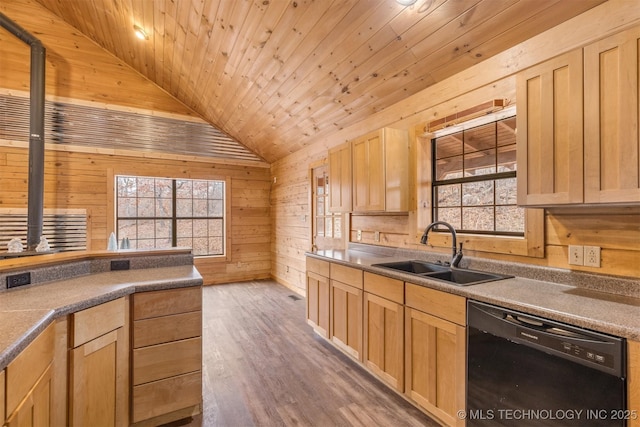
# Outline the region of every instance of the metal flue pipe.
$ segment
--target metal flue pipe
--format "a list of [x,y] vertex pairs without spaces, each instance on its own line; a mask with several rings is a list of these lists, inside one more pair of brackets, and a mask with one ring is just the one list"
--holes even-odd
[[46,50],[40,41],[13,21],[0,12],[0,25],[25,43],[31,47],[30,77],[30,120],[29,153],[28,193],[27,250],[34,251],[39,242],[42,234],[43,226],[44,173],[44,116],[45,94],[45,66]]

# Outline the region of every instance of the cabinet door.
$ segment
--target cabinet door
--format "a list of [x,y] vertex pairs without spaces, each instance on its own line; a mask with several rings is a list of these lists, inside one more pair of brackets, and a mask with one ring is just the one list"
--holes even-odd
[[404,392],[404,306],[397,303],[366,292],[364,292],[364,306],[363,357],[365,365],[374,373],[384,381],[400,392]]
[[358,360],[362,360],[362,320],[363,294],[362,290],[331,279],[331,293],[330,297],[331,315],[330,327],[331,333],[331,339],[338,347]]
[[414,309],[405,308],[405,392],[408,397],[447,425],[454,426],[464,426],[464,420],[456,415],[457,411],[465,409],[465,368],[466,335],[464,327]]
[[640,203],[640,141],[638,136],[639,114],[639,100],[638,95],[640,74],[639,69],[640,28],[636,27],[588,46],[584,49],[585,119],[584,151],[585,159],[585,203]]
[[580,49],[545,62],[521,72],[517,76],[517,127],[518,205],[558,205],[583,202],[583,80],[582,53]]
[[330,289],[328,277],[325,277],[312,272],[307,272],[307,323],[311,325],[318,334],[329,339],[329,299]]
[[353,211],[358,212],[381,211],[385,209],[384,141],[381,131],[372,133],[353,141]]
[[51,421],[52,375],[52,364],[50,364],[31,390],[7,420],[6,427],[33,427],[53,425]]
[[329,211],[339,213],[346,213],[351,211],[352,174],[351,144],[347,143],[339,147],[337,147],[329,151]]

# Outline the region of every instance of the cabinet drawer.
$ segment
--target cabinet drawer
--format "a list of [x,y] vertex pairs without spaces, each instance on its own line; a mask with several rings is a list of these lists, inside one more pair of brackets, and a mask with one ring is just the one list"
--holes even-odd
[[329,273],[330,269],[329,267],[330,263],[329,262],[310,257],[306,257],[306,265],[307,271],[313,272],[320,275],[325,277],[329,277]]
[[367,272],[364,272],[364,289],[365,291],[390,300],[399,304],[404,304],[404,282],[400,280],[390,278]]
[[6,368],[6,414],[11,415],[23,399],[36,383],[52,362],[54,357],[55,324],[53,322],[13,360]]
[[133,350],[133,384],[137,385],[182,374],[201,370],[202,362],[202,342],[200,337],[141,348]]
[[133,387],[133,406],[132,415],[134,423],[168,413],[181,409],[200,404],[202,399],[202,376],[201,371],[178,376]]
[[126,310],[127,308],[126,299],[123,297],[118,299],[93,307],[72,314],[72,348],[77,347],[96,338],[125,325],[126,323]]
[[341,282],[357,288],[359,289],[363,289],[363,271],[359,269],[344,266],[339,264],[331,263],[330,266],[330,279]]
[[193,312],[134,321],[133,330],[133,348],[137,348],[190,338],[202,336],[202,311],[195,311]]
[[133,319],[136,320],[195,311],[201,311],[202,305],[202,292],[201,287],[188,287],[168,290],[154,291],[135,293],[133,301]]
[[466,325],[466,299],[463,297],[409,283],[405,284],[405,297],[407,306],[463,326]]

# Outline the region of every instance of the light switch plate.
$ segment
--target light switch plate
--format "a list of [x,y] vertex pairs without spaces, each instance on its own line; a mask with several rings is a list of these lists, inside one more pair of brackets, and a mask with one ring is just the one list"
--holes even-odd
[[362,230],[357,230],[356,233],[356,237],[357,241],[361,241],[362,239]]

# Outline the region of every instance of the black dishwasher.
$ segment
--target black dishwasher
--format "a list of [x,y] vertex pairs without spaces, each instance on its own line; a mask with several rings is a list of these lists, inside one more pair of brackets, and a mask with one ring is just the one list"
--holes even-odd
[[467,350],[467,410],[457,415],[466,418],[468,426],[625,426],[627,419],[639,416],[626,410],[625,355],[625,340],[534,316],[474,301],[468,301]]

